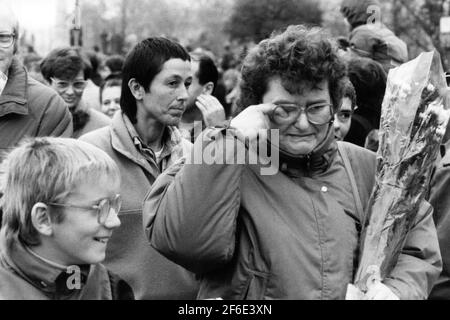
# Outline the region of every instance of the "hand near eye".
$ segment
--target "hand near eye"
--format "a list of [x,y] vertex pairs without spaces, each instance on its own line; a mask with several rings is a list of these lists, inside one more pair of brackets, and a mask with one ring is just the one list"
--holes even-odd
[[269,116],[275,109],[277,105],[271,104],[261,104],[257,105],[251,106],[245,109],[237,116],[232,120],[230,125],[235,128],[239,130],[242,134],[252,140],[256,139],[258,137],[263,138],[261,135],[265,132],[267,135],[267,130],[270,129],[270,123]]
[[207,127],[212,126],[221,125],[226,120],[225,113],[224,109],[220,102],[213,96],[209,95],[200,95],[197,99],[196,105],[202,113],[204,122]]

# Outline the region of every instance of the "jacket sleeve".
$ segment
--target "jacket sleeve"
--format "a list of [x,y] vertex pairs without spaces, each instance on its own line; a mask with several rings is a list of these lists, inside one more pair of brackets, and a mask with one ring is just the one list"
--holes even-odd
[[[225,135],[220,129],[206,129],[195,142],[193,150],[184,164],[182,161],[175,164],[158,177],[144,202],[143,211],[143,220],[146,233],[151,245],[170,260],[197,274],[205,273],[217,268],[230,261],[234,253],[236,237],[236,222],[240,204],[240,182],[243,165],[219,164],[220,163],[234,163],[234,148],[222,148],[224,141],[235,141],[235,137],[227,130]],[[208,164],[212,158],[206,155],[211,154],[215,150],[215,164]]]
[[444,299],[446,300],[450,298],[450,216],[450,199],[448,192],[450,189],[450,157],[447,155],[443,160],[441,164],[437,169],[431,181],[430,196],[429,200],[434,209],[434,213],[433,217],[436,225],[437,233],[443,261],[443,270],[430,296],[430,299]]
[[71,138],[73,133],[72,116],[68,108],[63,100],[56,93],[51,95],[47,102],[46,110],[41,120],[39,128],[38,136],[51,136],[60,137]]
[[438,278],[442,268],[442,263],[436,231],[432,216],[433,209],[425,200],[421,206],[415,224],[409,233],[404,247],[396,265],[389,277],[383,281],[401,300],[412,300],[427,299],[434,283]]

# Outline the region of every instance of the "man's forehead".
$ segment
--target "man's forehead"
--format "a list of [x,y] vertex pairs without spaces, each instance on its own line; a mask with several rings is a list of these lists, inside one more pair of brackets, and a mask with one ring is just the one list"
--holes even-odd
[[191,65],[189,61],[176,58],[173,58],[168,60],[164,63],[160,72],[158,75],[162,75],[167,76],[174,75],[183,76],[186,72],[190,72],[191,68]]

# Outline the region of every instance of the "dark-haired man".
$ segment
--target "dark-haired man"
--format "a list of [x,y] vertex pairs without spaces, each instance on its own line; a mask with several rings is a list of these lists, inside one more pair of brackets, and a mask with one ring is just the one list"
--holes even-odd
[[191,151],[192,146],[190,142],[182,138],[177,126],[185,110],[185,104],[188,98],[188,89],[192,81],[190,56],[182,46],[165,38],[149,38],[137,44],[128,55],[124,64],[121,95],[121,110],[114,115],[111,126],[90,133],[80,138],[97,146],[108,153],[117,163],[122,174],[121,192],[123,204],[119,214],[122,224],[121,228],[112,236],[107,248],[105,265],[124,279],[132,286],[136,299],[196,299],[197,285],[193,275],[161,255],[149,245],[145,238],[142,226],[142,204],[146,194],[157,177],[170,165]]
[[186,110],[182,118],[180,125],[181,131],[184,137],[192,142],[194,142],[198,135],[203,130],[205,126],[213,126],[222,124],[225,120],[225,112],[223,107],[217,98],[213,96],[216,88],[219,77],[219,72],[213,60],[205,54],[191,54],[191,69],[193,76],[193,81],[188,91],[189,97],[186,104]]
[[14,15],[2,2],[0,6],[0,162],[3,153],[13,147],[24,137],[51,136],[62,136],[69,137],[72,133],[72,122],[70,114],[62,99],[51,89],[29,77],[27,72],[16,56],[18,48],[19,25]]

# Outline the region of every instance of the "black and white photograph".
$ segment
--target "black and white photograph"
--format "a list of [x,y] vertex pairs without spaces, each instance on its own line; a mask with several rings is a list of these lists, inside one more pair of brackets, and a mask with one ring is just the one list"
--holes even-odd
[[243,318],[268,319],[293,306],[276,303],[282,301],[347,300],[450,300],[450,215],[450,151],[450,0],[0,0],[0,300],[125,300],[166,301],[163,318],[196,319]]

